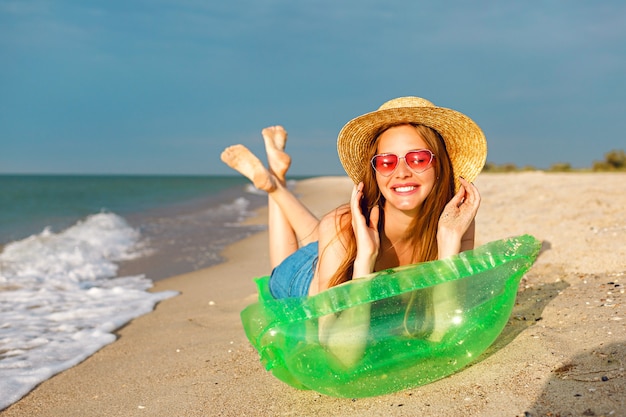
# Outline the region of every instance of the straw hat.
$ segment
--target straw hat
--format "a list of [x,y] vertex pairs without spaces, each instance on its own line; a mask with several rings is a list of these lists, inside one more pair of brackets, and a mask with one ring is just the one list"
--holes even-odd
[[343,127],[339,134],[337,143],[339,158],[348,176],[356,183],[360,182],[371,167],[368,160],[367,150],[369,146],[383,130],[390,126],[405,123],[412,123],[425,125],[437,131],[445,141],[446,148],[453,167],[456,187],[457,191],[459,187],[458,177],[461,176],[471,183],[483,168],[486,160],[487,146],[485,137],[479,126],[468,117],[457,111],[445,108],[437,107],[432,103],[425,99],[417,97],[401,97],[386,102],[376,111],[365,114],[350,121]]

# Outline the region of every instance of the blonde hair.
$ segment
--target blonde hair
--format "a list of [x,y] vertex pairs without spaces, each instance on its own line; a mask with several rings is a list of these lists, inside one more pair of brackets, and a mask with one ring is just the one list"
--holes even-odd
[[[438,221],[445,206],[454,195],[454,175],[452,165],[447,152],[444,141],[437,131],[426,126],[417,124],[409,124],[414,127],[435,155],[433,165],[437,179],[431,192],[424,201],[422,205],[422,215],[416,216],[409,228],[409,235],[413,249],[412,258],[412,263],[416,263],[434,260],[438,257],[436,240]],[[338,238],[343,235],[342,242],[346,249],[346,256],[336,272],[330,279],[329,283],[330,287],[338,285],[351,279],[354,261],[356,257],[356,243],[351,223],[350,210],[345,210],[337,219]],[[378,206],[381,214],[379,219],[378,230],[382,230],[384,222],[384,206],[385,200],[378,187],[374,170],[372,168],[367,171],[363,181],[363,198],[360,203],[362,213],[368,220],[372,208]],[[389,128],[407,124],[402,123],[386,126],[378,132],[369,146],[368,161],[377,153],[378,142],[381,134]]]

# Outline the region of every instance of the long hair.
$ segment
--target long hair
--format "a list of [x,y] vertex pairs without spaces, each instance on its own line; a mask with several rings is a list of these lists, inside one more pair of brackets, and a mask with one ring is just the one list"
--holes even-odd
[[[411,244],[413,248],[412,263],[417,263],[438,259],[436,236],[439,218],[445,206],[454,195],[454,176],[452,166],[443,140],[439,133],[432,129],[423,125],[411,124],[425,141],[429,148],[435,155],[433,166],[437,179],[432,190],[422,204],[421,212],[413,221],[409,228],[407,238],[411,239]],[[356,242],[351,222],[351,215],[348,207],[338,218],[336,226],[339,236],[343,236],[342,242],[346,249],[346,257],[329,281],[329,287],[338,285],[351,279],[356,255]],[[360,203],[362,213],[368,221],[372,207],[378,206],[380,211],[378,228],[381,232],[384,224],[384,209],[385,199],[378,186],[374,169],[370,167],[363,180],[363,197]],[[370,145],[367,157],[368,162],[377,152],[379,137],[387,129],[404,124],[386,126],[379,131]]]

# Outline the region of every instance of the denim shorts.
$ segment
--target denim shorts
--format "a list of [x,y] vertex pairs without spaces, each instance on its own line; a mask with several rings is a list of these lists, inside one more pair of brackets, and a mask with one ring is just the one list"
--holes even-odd
[[278,299],[282,298],[308,296],[309,288],[313,278],[318,258],[318,242],[313,242],[300,248],[288,257],[272,271],[269,283],[269,288],[272,295]]

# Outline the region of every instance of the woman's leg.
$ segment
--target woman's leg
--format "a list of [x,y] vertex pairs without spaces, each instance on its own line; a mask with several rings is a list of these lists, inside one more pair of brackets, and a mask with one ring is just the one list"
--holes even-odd
[[[299,244],[296,233],[289,221],[276,201],[268,193],[268,212],[269,246],[270,260],[272,268],[276,267],[279,264],[288,256],[298,250]],[[284,152],[287,138],[287,133],[282,126],[271,126],[262,130],[270,173],[276,178],[281,187],[286,188],[286,173],[291,163],[291,159],[288,154]]]
[[298,241],[303,245],[317,240],[317,228],[318,220],[285,186],[285,175],[290,163],[290,157],[282,150],[286,139],[286,134],[282,128],[275,127],[264,130],[264,136],[271,171],[266,170],[258,158],[242,145],[235,145],[228,148],[222,153],[222,160],[228,165],[250,179],[257,188],[268,192],[269,227],[270,243],[270,260],[272,268],[279,264],[299,247]]
[[[284,249],[275,249],[277,264],[300,247],[318,240],[317,231],[319,220],[288,189],[286,183],[286,173],[291,163],[291,158],[284,150],[288,134],[282,126],[272,126],[262,130],[270,172],[277,179],[284,192],[270,192],[268,202],[270,213],[270,226],[275,230],[270,235],[270,246],[280,248],[282,244]],[[281,242],[293,242],[285,244]]]

